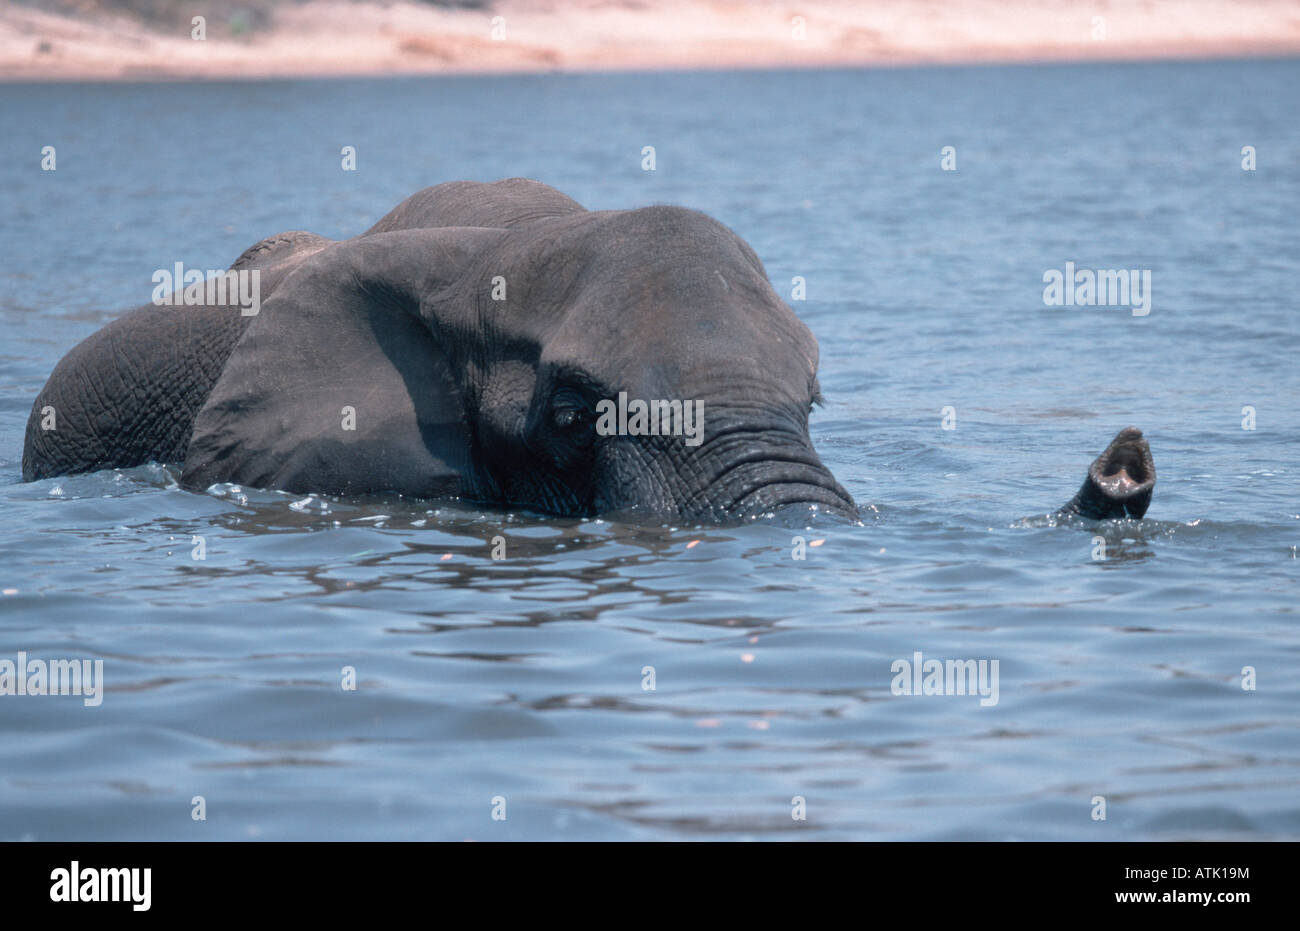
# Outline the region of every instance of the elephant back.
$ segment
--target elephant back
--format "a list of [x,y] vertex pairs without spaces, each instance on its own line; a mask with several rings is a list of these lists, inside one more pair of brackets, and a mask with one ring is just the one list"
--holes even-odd
[[513,178],[489,183],[466,181],[450,182],[423,189],[407,198],[362,235],[409,229],[454,227],[511,228],[539,220],[586,212],[585,208],[571,198],[548,185],[528,179]]

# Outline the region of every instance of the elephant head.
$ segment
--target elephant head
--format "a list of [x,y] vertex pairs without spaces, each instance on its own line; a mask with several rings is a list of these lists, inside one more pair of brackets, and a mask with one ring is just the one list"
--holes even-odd
[[[431,188],[410,198],[361,237],[318,248],[283,276],[235,345],[193,423],[182,482],[200,488],[221,480],[302,492],[359,493],[394,491],[419,496],[453,496],[568,515],[614,514],[686,522],[742,518],[792,506],[856,517],[855,503],[821,463],[809,438],[808,417],[818,396],[816,340],[773,290],[755,253],[729,229],[700,213],[671,206],[591,213],[547,186],[518,179],[494,184],[458,183]],[[610,418],[614,404],[633,416]]]

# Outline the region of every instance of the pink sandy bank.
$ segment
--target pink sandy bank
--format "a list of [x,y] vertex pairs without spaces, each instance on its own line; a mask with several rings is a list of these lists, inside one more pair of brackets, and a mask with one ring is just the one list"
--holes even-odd
[[870,66],[911,64],[1279,56],[1300,54],[1300,4],[1292,0],[932,0],[816,0],[749,2],[662,0],[502,0],[483,10],[450,9],[409,2],[313,0],[277,7],[269,20],[246,30],[231,30],[223,20],[205,24],[205,38],[197,40],[191,22],[153,23],[113,13],[60,14],[12,4],[0,9],[0,80],[202,79],[301,76],[626,70]]

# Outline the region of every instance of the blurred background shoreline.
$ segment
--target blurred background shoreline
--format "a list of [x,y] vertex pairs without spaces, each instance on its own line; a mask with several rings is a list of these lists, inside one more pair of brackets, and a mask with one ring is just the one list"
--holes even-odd
[[[450,2],[351,0],[259,0],[207,4],[169,0],[14,0],[0,8],[0,81],[229,79],[242,78],[891,66],[903,65],[1282,57],[1300,55],[1300,5],[1292,0],[881,0],[875,3],[846,0],[695,0],[454,0]],[[196,38],[195,16],[203,16],[203,39]]]

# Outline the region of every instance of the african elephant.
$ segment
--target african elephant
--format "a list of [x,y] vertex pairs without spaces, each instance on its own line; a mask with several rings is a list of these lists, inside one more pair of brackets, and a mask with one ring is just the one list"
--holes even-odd
[[[855,518],[855,502],[817,458],[807,420],[819,396],[817,341],[772,288],[756,253],[729,229],[699,212],[670,206],[594,212],[538,181],[511,179],[493,183],[451,182],[420,190],[355,239],[336,241],[294,230],[252,245],[230,268],[232,294],[253,282],[252,307],[202,281],[182,286],[109,324],[67,353],[35,401],[25,437],[23,479],[164,461],[183,464],[182,484],[201,489],[222,481],[299,492],[453,497],[568,515],[621,514],[644,518],[695,522],[743,518],[793,506]],[[1077,498],[1061,512],[1102,515],[1106,490]]]
[[[34,403],[23,452],[23,479],[160,461],[183,462],[182,484],[195,488],[229,482],[301,492],[449,497],[577,515],[626,512],[684,521],[741,517],[795,504],[853,517],[855,503],[821,463],[808,436],[808,415],[818,396],[816,340],[772,289],[755,252],[725,226],[695,211],[665,206],[593,213],[545,184],[515,178],[494,183],[453,182],[418,191],[358,238],[335,242],[303,231],[276,235],[248,249],[231,270],[258,273],[260,306],[254,316],[206,299],[191,306],[147,305],[106,326],[67,353]],[[629,399],[617,420],[606,416],[613,398]]]

